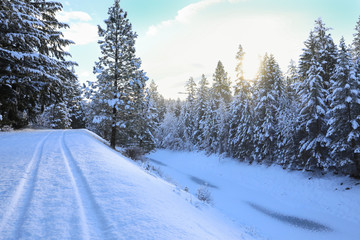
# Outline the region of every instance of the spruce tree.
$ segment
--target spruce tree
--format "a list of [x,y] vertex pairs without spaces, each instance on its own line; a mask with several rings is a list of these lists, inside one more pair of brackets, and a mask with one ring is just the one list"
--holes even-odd
[[208,95],[210,94],[208,84],[209,86],[209,84],[204,74],[203,74],[200,81],[199,82],[199,86],[196,92],[195,105],[194,103],[195,125],[195,130],[193,134],[193,138],[196,143],[197,147],[201,148],[200,146],[204,139],[203,138],[203,130],[205,122],[205,116],[207,109],[207,100],[208,102],[210,96]]
[[255,117],[254,122],[255,126],[254,133],[255,154],[257,161],[261,161],[266,160],[270,162],[274,162],[277,151],[277,147],[280,136],[278,129],[279,120],[278,117],[284,92],[283,77],[280,68],[273,55],[265,55],[264,59],[260,67],[258,78],[256,83],[255,102]]
[[230,105],[229,112],[230,117],[229,122],[229,137],[228,142],[230,154],[232,156],[243,160],[247,158],[249,159],[253,151],[252,143],[253,127],[253,110],[252,108],[250,86],[249,82],[244,79],[242,63],[243,63],[243,58],[245,54],[240,44],[236,58],[238,61],[235,71],[237,76],[235,88],[235,95],[233,100]]
[[297,66],[293,60],[291,60],[286,76],[283,100],[280,105],[279,120],[279,133],[280,137],[278,145],[278,149],[280,150],[279,159],[278,163],[286,167],[292,168],[293,164],[296,159],[298,145],[298,141],[296,133],[296,129],[297,125],[299,104],[299,99],[296,93],[297,86],[299,85],[299,79]]
[[194,146],[195,142],[193,138],[193,135],[196,130],[195,121],[195,112],[196,90],[196,84],[193,78],[191,76],[190,78],[187,82],[185,88],[186,86],[187,97],[183,110],[184,130],[184,139],[185,143],[188,147],[186,148],[190,150]]
[[310,32],[310,35],[308,39],[305,43],[305,49],[303,49],[303,53],[300,57],[299,68],[299,73],[302,80],[308,77],[308,72],[312,66],[311,64],[314,56],[316,56],[320,68],[322,68],[321,75],[322,80],[326,89],[329,89],[330,85],[330,78],[332,75],[335,67],[337,56],[337,50],[330,33],[329,32],[330,28],[327,28],[320,18],[315,21],[315,25],[314,30]]
[[223,100],[226,104],[230,103],[232,97],[231,90],[231,83],[227,73],[225,70],[223,65],[221,61],[219,61],[216,68],[215,72],[213,76],[213,84],[212,88],[213,94],[218,108],[220,103]]
[[334,72],[335,66],[337,59],[337,49],[333,41],[330,33],[327,33],[330,29],[325,26],[321,19],[315,20],[315,28],[310,34],[309,38],[305,43],[306,48],[300,58],[299,68],[300,82],[298,90],[300,101],[300,115],[298,123],[298,129],[297,136],[300,142],[299,147],[300,165],[307,169],[322,168],[323,164],[327,161],[327,149],[325,145],[325,137],[327,130],[327,112],[331,102],[327,98],[328,94],[332,92],[330,79]]
[[299,88],[300,106],[302,106],[299,111],[300,114],[298,122],[297,132],[299,139],[299,157],[297,165],[301,166],[307,170],[312,170],[316,168],[321,168],[327,157],[327,150],[325,146],[325,137],[327,129],[326,119],[327,107],[325,102],[328,92],[324,85],[325,84],[322,78],[324,69],[322,67],[317,56],[314,56],[311,62],[311,66],[305,79],[301,83]]
[[327,132],[327,136],[329,139],[328,146],[331,152],[331,161],[327,161],[324,165],[325,168],[346,169],[348,172],[351,167],[355,167],[355,171],[360,174],[359,168],[360,166],[358,155],[360,148],[360,103],[359,80],[356,75],[356,71],[351,53],[347,47],[343,38],[341,40],[338,60],[334,74],[331,79],[333,83],[331,90],[332,93],[329,98],[331,103],[331,109],[329,112],[330,117],[329,124],[329,128]]
[[243,61],[245,53],[241,45],[239,45],[239,49],[236,56],[236,60],[238,61],[235,70],[236,74],[235,89],[235,97],[240,92],[243,87],[243,85],[245,82],[243,70]]
[[135,32],[133,32],[131,24],[127,18],[127,13],[121,9],[119,0],[115,0],[113,6],[109,8],[108,14],[109,18],[105,20],[106,28],[104,29],[99,26],[99,36],[103,39],[99,43],[102,55],[99,60],[95,65],[94,71],[97,75],[98,83],[98,90],[94,100],[104,106],[98,116],[104,116],[104,118],[111,121],[111,129],[110,144],[114,149],[117,141],[121,146],[141,146],[144,140],[143,134],[147,133],[146,126],[146,118],[144,115],[147,106],[145,88],[145,83],[147,79],[144,72],[140,69],[141,65],[140,59],[135,56],[135,40],[137,36]]

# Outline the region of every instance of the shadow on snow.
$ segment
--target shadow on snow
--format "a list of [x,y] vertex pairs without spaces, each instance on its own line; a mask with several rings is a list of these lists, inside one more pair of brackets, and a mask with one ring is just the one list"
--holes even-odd
[[271,217],[283,222],[302,228],[309,230],[316,231],[325,231],[329,232],[333,231],[332,229],[326,226],[316,222],[309,220],[293,216],[284,215],[270,210],[253,203],[247,202],[251,207],[260,212]]

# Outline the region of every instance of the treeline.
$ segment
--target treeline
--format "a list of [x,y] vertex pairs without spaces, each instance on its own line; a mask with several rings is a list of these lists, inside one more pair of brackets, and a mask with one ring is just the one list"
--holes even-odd
[[281,165],[291,169],[332,171],[359,176],[360,172],[360,18],[356,25],[353,43],[347,47],[343,38],[337,47],[321,18],[315,22],[315,27],[310,33],[297,65],[293,62],[284,75],[273,55],[266,54],[261,63],[257,77],[252,82],[243,77],[243,61],[245,53],[241,46],[236,56],[237,62],[235,84],[231,83],[222,63],[218,63],[211,86],[204,74],[197,85],[192,77],[186,83],[187,101],[165,100],[158,92],[154,81],[146,88],[147,77],[141,68],[141,60],[135,55],[135,40],[137,36],[118,0],[110,7],[104,28],[99,27],[101,56],[95,64],[94,71],[98,80],[81,89],[74,71],[75,62],[69,61],[70,54],[63,49],[74,42],[64,39],[61,31],[69,26],[56,20],[56,13],[62,10],[62,5],[57,2],[42,0],[2,0],[0,6],[0,126],[20,128],[31,124],[54,128],[74,128],[87,127],[110,141],[112,147],[137,148],[146,153],[156,147],[180,150],[204,150],[210,153],[224,154],[244,161]]
[[157,112],[160,121],[156,134],[158,147],[180,150],[204,150],[209,153],[224,154],[245,161],[269,164],[278,164],[290,169],[331,171],[360,177],[360,33],[360,18],[358,19],[352,47],[346,45],[344,39],[336,46],[327,28],[321,19],[315,20],[315,27],[310,33],[297,66],[292,61],[286,74],[282,73],[273,55],[266,54],[261,63],[256,79],[252,81],[245,80],[242,66],[245,53],[241,46],[236,56],[238,63],[236,69],[237,74],[234,91],[232,91],[231,82],[220,60],[213,76],[213,81],[211,87],[204,74],[197,85],[191,77],[186,83],[187,101],[164,101],[157,92],[154,83],[150,89],[155,105],[159,108]]

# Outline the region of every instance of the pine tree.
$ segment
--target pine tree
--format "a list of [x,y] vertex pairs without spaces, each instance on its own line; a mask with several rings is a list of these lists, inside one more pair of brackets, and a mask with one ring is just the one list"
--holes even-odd
[[265,55],[265,56],[260,68],[256,85],[255,100],[255,117],[254,121],[255,127],[254,141],[255,147],[255,154],[257,161],[261,161],[266,160],[272,163],[277,159],[275,159],[278,142],[281,136],[279,134],[278,127],[279,121],[278,117],[283,96],[284,91],[283,78],[280,68],[273,55]]
[[360,103],[359,80],[356,75],[356,71],[351,53],[347,47],[343,38],[342,37],[340,44],[340,48],[338,60],[334,74],[331,79],[333,83],[331,90],[332,93],[329,98],[331,103],[330,117],[329,124],[329,128],[327,132],[327,136],[330,140],[328,143],[331,153],[332,161],[327,161],[324,165],[325,168],[333,168],[349,170],[348,169],[355,166],[355,171],[360,174],[359,168],[360,166],[359,159],[357,154],[360,150]]
[[146,118],[144,115],[147,106],[145,88],[145,83],[147,79],[144,72],[140,69],[141,63],[140,59],[135,56],[135,43],[136,33],[132,31],[132,26],[127,17],[127,13],[121,9],[119,0],[115,0],[113,6],[109,8],[108,14],[109,18],[105,21],[106,29],[102,29],[99,25],[99,36],[104,39],[99,42],[102,55],[96,65],[93,71],[97,74],[98,84],[98,92],[93,100],[105,106],[98,115],[107,120],[111,120],[111,129],[110,144],[114,149],[117,142],[123,146],[129,146],[133,145],[142,146],[144,139],[143,135],[149,132],[143,128],[146,127]]
[[0,90],[2,97],[6,99],[1,107],[3,117],[6,118],[5,122],[12,124],[16,127],[20,127],[35,119],[37,115],[43,111],[46,105],[59,102],[63,102],[68,91],[68,87],[72,86],[72,82],[77,82],[76,77],[69,69],[76,63],[65,60],[70,54],[63,50],[63,48],[74,42],[62,38],[63,36],[60,29],[69,27],[68,25],[58,22],[56,18],[56,13],[62,9],[62,5],[57,2],[48,2],[44,0],[34,0],[30,1],[20,0],[5,0],[0,3]]
[[354,33],[353,46],[353,52],[354,52],[353,54],[355,59],[359,59],[360,57],[360,16],[356,24],[355,30],[356,32]]

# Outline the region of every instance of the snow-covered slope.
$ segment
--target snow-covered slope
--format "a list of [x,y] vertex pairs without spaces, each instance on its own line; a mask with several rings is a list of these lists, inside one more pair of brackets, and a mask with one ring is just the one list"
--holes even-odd
[[159,150],[148,156],[152,164],[160,168],[164,175],[170,178],[180,186],[188,188],[190,192],[195,193],[200,186],[207,183],[213,198],[214,206],[238,224],[249,228],[271,240],[360,240],[360,181],[344,177],[329,175],[317,177],[305,172],[288,172],[277,166],[268,167],[254,164],[250,165],[227,158],[220,158],[215,155],[208,156],[202,152],[177,152],[166,150]]
[[205,205],[196,206],[194,197],[170,184],[145,172],[136,165],[108,147],[84,130],[60,131],[47,131],[28,131],[5,133],[0,133],[0,239],[198,239],[254,239],[242,228],[235,225],[214,209]]

